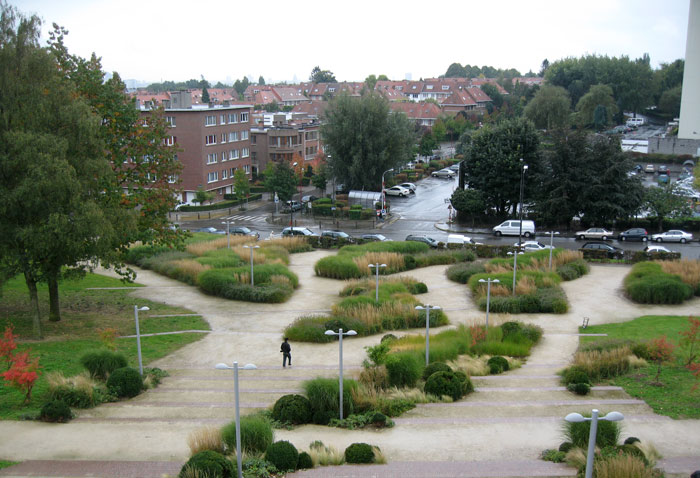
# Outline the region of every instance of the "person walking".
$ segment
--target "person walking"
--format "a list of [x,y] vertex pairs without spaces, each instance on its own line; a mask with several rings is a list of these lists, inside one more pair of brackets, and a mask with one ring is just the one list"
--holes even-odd
[[291,347],[288,341],[288,337],[284,337],[284,341],[281,345],[281,353],[283,353],[283,368],[287,367],[286,366],[287,360],[289,363],[290,368],[292,366],[291,359]]

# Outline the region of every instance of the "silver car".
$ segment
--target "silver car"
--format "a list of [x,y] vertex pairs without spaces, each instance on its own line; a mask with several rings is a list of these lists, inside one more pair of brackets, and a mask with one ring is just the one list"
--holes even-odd
[[584,240],[589,239],[600,239],[605,241],[609,238],[613,237],[613,232],[608,230],[604,228],[590,228],[584,231],[579,231],[575,233],[576,239]]
[[434,171],[431,175],[431,177],[452,179],[456,176],[455,172],[447,168],[438,171]]
[[659,234],[652,235],[652,240],[658,242],[677,242],[684,243],[692,241],[693,237],[692,234],[686,232],[681,230],[670,230]]

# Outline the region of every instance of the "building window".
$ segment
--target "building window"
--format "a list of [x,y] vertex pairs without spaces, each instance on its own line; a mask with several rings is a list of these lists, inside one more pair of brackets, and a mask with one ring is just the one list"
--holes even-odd
[[328,91],[332,93],[335,92],[335,87],[330,87],[329,86]]
[[212,164],[217,162],[217,153],[211,153],[207,154],[207,164]]
[[166,116],[165,119],[166,124],[171,127],[176,127],[176,118],[173,116]]
[[222,180],[224,180],[228,179],[228,169],[224,169],[223,171],[222,169],[222,177],[221,175]]
[[227,141],[227,135],[226,133],[222,133],[221,136],[221,141],[219,142],[223,143],[226,143]]
[[310,140],[316,140],[318,137],[318,132],[316,131],[310,131],[305,133],[305,138],[307,141]]
[[243,130],[245,131],[241,131],[241,140],[247,140],[249,137],[249,131],[247,130]]
[[248,114],[247,112],[245,113],[241,113],[240,116],[240,122],[243,123],[248,122]]
[[238,132],[236,131],[234,131],[229,133],[229,141],[231,142],[238,141]]
[[231,150],[230,159],[234,160],[239,158],[239,150],[235,149],[233,149]]
[[177,142],[177,138],[174,136],[170,136],[164,139],[164,141],[165,145],[170,146],[172,146],[176,144]]
[[209,115],[205,117],[205,126],[212,126],[216,125],[216,119],[215,115]]
[[226,124],[226,116],[225,114],[221,114],[220,117],[220,124],[222,125]]
[[228,151],[223,151],[221,154],[221,161],[224,162],[228,160]]
[[216,135],[209,135],[205,136],[205,145],[215,145],[216,143]]
[[250,138],[251,140],[251,144],[257,144],[257,135],[256,137],[255,135]]
[[236,113],[232,113],[228,115],[229,119],[228,122],[231,123],[236,123],[238,122],[237,115]]
[[249,155],[249,148],[242,148],[241,153],[241,157],[244,158],[248,157]]
[[449,85],[442,85],[442,90],[446,91],[449,90]]
[[243,168],[245,173],[248,174],[249,174],[250,170],[250,166],[248,165],[244,165]]
[[208,173],[208,183],[210,183],[218,181],[218,172],[212,172]]

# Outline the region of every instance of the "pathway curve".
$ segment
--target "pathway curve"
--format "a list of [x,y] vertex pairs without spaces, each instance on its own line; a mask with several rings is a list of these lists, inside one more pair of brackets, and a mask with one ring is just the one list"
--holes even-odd
[[[0,422],[0,457],[21,460],[115,460],[183,463],[189,454],[186,442],[187,433],[206,424],[225,424],[233,418],[232,374],[212,369],[215,362],[254,362],[259,369],[241,372],[241,413],[271,406],[279,396],[299,390],[304,380],[318,376],[337,376],[338,344],[293,344],[294,368],[281,369],[279,347],[284,327],[301,315],[326,313],[337,299],[343,282],[315,277],[313,263],[330,253],[319,251],[292,255],[291,269],[299,275],[301,286],[286,304],[255,304],[229,301],[205,295],[196,289],[147,271],[139,271],[138,281],[146,286],[133,291],[132,296],[186,307],[202,315],[212,326],[211,334],[152,364],[169,370],[171,374],[161,386],[134,399],[81,412],[80,417],[67,425],[54,425],[35,422]],[[309,425],[292,430],[276,430],[276,438],[290,440],[301,449],[307,449],[310,442],[318,439],[341,450],[353,442],[363,442],[379,445],[391,462],[383,476],[389,476],[406,462],[427,461],[446,463],[468,462],[485,464],[497,458],[506,468],[525,459],[520,476],[566,476],[566,472],[545,466],[544,474],[535,474],[539,451],[559,444],[561,422],[566,413],[597,408],[606,411],[614,409],[625,413],[625,434],[652,441],[667,458],[700,456],[700,420],[674,421],[654,414],[645,403],[632,399],[616,387],[598,387],[587,397],[577,397],[560,388],[555,372],[567,364],[578,343],[577,328],[585,315],[591,324],[627,320],[645,314],[689,314],[700,310],[699,298],[675,307],[632,305],[619,291],[627,266],[593,266],[590,275],[563,285],[571,302],[571,312],[562,315],[536,314],[513,316],[492,314],[492,324],[515,319],[543,326],[546,335],[523,367],[503,375],[473,378],[478,391],[457,403],[421,405],[397,419],[395,428],[379,431],[349,431]],[[483,322],[483,313],[476,309],[465,286],[447,281],[444,265],[404,272],[428,284],[429,292],[419,298],[423,302],[444,307],[453,324]],[[366,346],[377,344],[381,336],[345,340],[344,359],[346,375],[359,373]],[[299,476],[331,476],[329,469],[305,472]],[[341,467],[332,474],[351,477]],[[6,470],[0,470],[0,476],[17,476]],[[512,476],[474,474],[467,476]]]

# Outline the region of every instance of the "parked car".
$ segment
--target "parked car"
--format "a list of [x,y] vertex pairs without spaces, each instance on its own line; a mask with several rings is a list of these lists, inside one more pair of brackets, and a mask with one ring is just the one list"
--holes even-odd
[[326,237],[330,238],[335,241],[344,240],[347,242],[355,242],[354,238],[348,234],[342,231],[337,231],[327,230],[321,232],[321,238]]
[[281,233],[283,237],[298,236],[318,236],[317,234],[305,227],[287,227],[283,229]]
[[417,186],[413,183],[408,182],[400,184],[399,185],[399,186],[409,190],[411,194],[412,193],[415,193],[417,188]]
[[381,234],[364,234],[360,237],[364,240],[369,241],[377,241],[382,242],[386,241],[390,241],[392,240],[388,238]]
[[283,212],[289,213],[290,212],[300,211],[302,209],[302,205],[298,201],[292,200],[291,201],[287,201],[284,210],[283,208]]
[[670,170],[669,170],[668,166],[664,165],[660,165],[657,170],[658,174],[670,174]]
[[461,163],[456,163],[451,165],[447,168],[450,169],[452,171],[456,172],[455,173],[459,172],[460,164]]
[[644,249],[644,253],[645,252],[651,253],[658,252],[668,253],[675,252],[670,250],[663,246],[657,245],[649,245]]
[[438,247],[438,241],[430,237],[423,235],[409,235],[404,239],[407,241],[413,241],[422,242],[427,244],[431,247],[436,248]]
[[205,227],[203,228],[195,229],[194,232],[201,232],[215,234],[225,234],[225,231],[219,230],[213,227]]
[[646,173],[653,173],[655,172],[655,168],[654,164],[647,164],[644,170],[645,170]]
[[400,186],[394,186],[392,187],[384,190],[386,195],[404,197],[410,195],[411,191],[408,189],[404,187]]
[[447,244],[454,244],[462,246],[467,245],[480,245],[481,243],[476,242],[470,237],[464,235],[458,234],[449,234],[447,240]]
[[633,169],[633,172],[636,174],[643,172],[644,168],[639,164],[636,164]]
[[632,228],[622,232],[618,236],[618,240],[621,241],[634,240],[638,240],[644,242],[648,241],[649,237],[646,229],[640,228]]
[[676,242],[685,243],[693,240],[692,234],[681,230],[671,230],[660,233],[652,235],[652,240],[658,242]]
[[229,233],[233,235],[245,235],[254,237],[259,240],[260,234],[257,232],[253,231],[250,229],[246,227],[242,226],[238,226],[236,227],[230,227],[229,229]]
[[624,251],[619,248],[603,242],[586,242],[581,248],[581,250],[601,250],[606,251],[608,258],[617,259],[621,259],[624,255]]
[[657,183],[660,184],[665,184],[669,183],[670,178],[668,174],[659,174],[657,178]]
[[520,246],[518,242],[514,243],[514,247],[519,247],[526,252],[530,252],[548,249],[552,249],[555,247],[548,245],[546,245],[540,242],[536,241],[523,241]]
[[588,239],[601,239],[605,241],[609,238],[613,237],[613,232],[608,230],[604,228],[590,228],[584,231],[579,231],[575,233],[576,240],[577,239],[583,240]]
[[302,197],[302,203],[305,203],[312,202],[319,198],[313,195],[307,195]]
[[[508,235],[519,235],[521,230],[520,224],[520,220],[507,220],[492,229],[495,236]],[[531,220],[522,220],[522,235],[527,238],[535,236],[535,223]]]
[[455,172],[447,168],[442,169],[437,171],[434,171],[431,175],[432,177],[441,178],[452,179],[456,176]]

